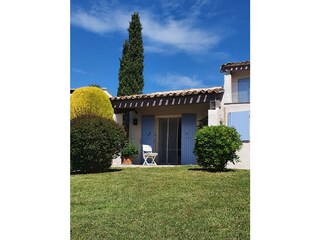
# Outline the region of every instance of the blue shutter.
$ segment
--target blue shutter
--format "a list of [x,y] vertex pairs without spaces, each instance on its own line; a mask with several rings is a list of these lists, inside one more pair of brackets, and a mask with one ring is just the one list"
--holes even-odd
[[238,102],[250,102],[250,79],[239,79],[238,82]]
[[[142,149],[142,144],[146,144],[151,146],[153,151],[154,151],[154,116],[142,116],[141,125],[141,147]],[[143,163],[143,159],[141,154],[141,160]]]
[[250,112],[248,111],[244,111],[242,112],[232,112],[228,113],[228,126],[233,127],[235,128],[240,135],[241,136],[241,140],[244,141],[250,140],[249,121],[250,116]]
[[196,130],[196,115],[194,114],[184,114],[186,115],[182,115],[181,122],[181,164],[196,164],[196,159],[194,154],[193,151],[195,143],[195,139],[194,138]]

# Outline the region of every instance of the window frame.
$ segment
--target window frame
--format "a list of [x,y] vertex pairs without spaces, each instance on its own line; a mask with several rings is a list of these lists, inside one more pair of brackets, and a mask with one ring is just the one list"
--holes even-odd
[[[237,80],[238,87],[237,92],[238,97],[237,102],[240,103],[246,103],[246,102],[250,103],[250,77],[246,77],[248,78],[241,78]],[[240,87],[238,86],[244,87],[245,89],[244,91],[241,89],[243,92],[243,93],[240,94]]]

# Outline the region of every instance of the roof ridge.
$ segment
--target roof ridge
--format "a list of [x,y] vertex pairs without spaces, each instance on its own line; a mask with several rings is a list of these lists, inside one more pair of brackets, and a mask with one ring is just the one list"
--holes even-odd
[[248,61],[234,62],[229,62],[221,65],[220,70],[220,72],[232,71],[245,70],[246,70],[250,68],[250,60],[246,60]]
[[219,86],[215,86],[217,87],[197,88],[196,88],[177,90],[172,90],[157,92],[141,94],[130,95],[126,96],[116,96],[110,99],[115,100],[135,99],[146,98],[151,97],[149,98],[158,97],[177,96],[189,95],[193,94],[208,93],[212,93],[212,91],[215,93],[219,93],[224,91],[223,87]]

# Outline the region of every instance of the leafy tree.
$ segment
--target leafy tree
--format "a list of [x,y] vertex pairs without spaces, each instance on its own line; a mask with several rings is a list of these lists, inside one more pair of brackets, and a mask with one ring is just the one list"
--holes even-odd
[[139,14],[135,12],[131,17],[131,21],[129,25],[128,31],[129,35],[129,39],[124,42],[123,46],[122,57],[120,60],[120,67],[118,75],[119,84],[117,96],[121,96],[137,94],[141,94],[143,90],[144,84],[143,72],[144,64],[144,53],[142,35],[142,28],[140,20]]

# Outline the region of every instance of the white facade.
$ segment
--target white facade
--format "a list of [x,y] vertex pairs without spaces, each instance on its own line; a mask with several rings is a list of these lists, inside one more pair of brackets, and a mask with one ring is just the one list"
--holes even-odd
[[[250,102],[244,102],[242,103],[238,101],[238,83],[239,79],[250,79],[250,70],[243,70],[241,71],[227,72],[224,77],[224,95],[222,99],[221,117],[223,120],[223,124],[228,125],[228,117],[229,113],[238,112],[250,111]],[[232,163],[227,166],[231,168],[250,169],[250,140],[248,141],[243,141],[243,145],[242,148],[239,152],[240,162],[233,165]]]

